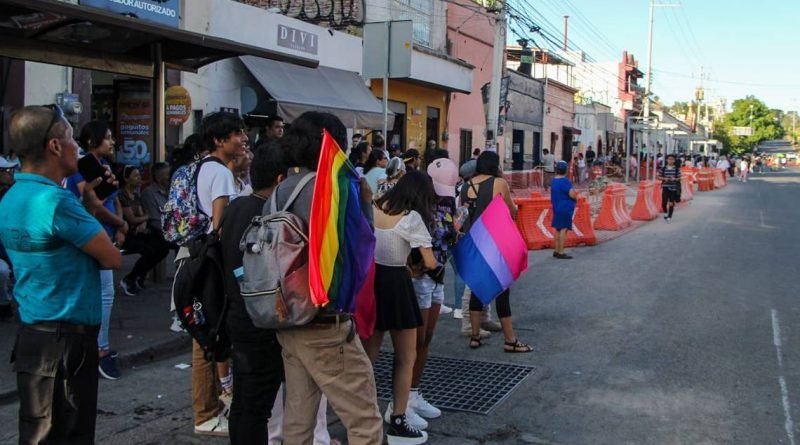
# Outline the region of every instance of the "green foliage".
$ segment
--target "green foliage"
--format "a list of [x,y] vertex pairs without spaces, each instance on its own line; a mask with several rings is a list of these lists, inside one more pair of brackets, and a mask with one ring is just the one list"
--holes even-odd
[[[724,143],[726,150],[736,154],[742,154],[751,152],[759,142],[782,138],[785,133],[784,128],[780,119],[782,112],[768,108],[764,103],[753,96],[748,97],[734,101],[732,105],[734,109],[715,125],[714,137]],[[753,126],[753,135],[746,137],[733,135],[732,127],[748,127]]]

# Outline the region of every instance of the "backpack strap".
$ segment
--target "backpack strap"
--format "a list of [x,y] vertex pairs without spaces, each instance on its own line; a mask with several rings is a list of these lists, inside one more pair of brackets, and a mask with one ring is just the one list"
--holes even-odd
[[[292,205],[304,188],[311,180],[315,178],[317,172],[309,172],[297,183],[294,189],[284,205],[282,210],[287,211]],[[273,205],[277,205],[276,203]]]
[[[309,172],[297,183],[282,209],[284,211],[288,210],[289,208],[294,202],[302,191],[306,184],[316,176],[316,172]],[[277,200],[279,185],[273,192],[271,197],[264,205],[262,209],[262,215],[269,215],[277,212]]]

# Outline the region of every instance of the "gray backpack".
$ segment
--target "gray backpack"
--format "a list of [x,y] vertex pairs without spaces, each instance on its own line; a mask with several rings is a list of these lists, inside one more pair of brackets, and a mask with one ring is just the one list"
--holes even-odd
[[309,323],[317,314],[319,309],[313,304],[310,294],[308,276],[308,239],[307,230],[302,219],[288,210],[306,185],[314,178],[315,173],[308,173],[297,184],[282,209],[277,212],[277,188],[265,206],[261,216],[254,218],[241,239],[239,246],[243,254],[243,267],[234,272],[239,282],[240,290],[248,313],[256,327],[267,329],[291,328]]

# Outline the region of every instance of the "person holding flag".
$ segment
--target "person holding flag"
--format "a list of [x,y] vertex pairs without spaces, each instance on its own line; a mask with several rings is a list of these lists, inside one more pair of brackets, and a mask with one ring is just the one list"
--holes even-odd
[[527,267],[527,248],[513,222],[517,209],[511,198],[509,184],[502,178],[499,155],[495,152],[484,150],[477,159],[475,176],[462,187],[460,201],[469,210],[469,216],[463,230],[469,233],[456,246],[454,253],[457,268],[472,291],[469,307],[472,332],[469,345],[474,350],[483,345],[480,333],[481,313],[484,305],[496,300],[496,309],[505,338],[504,351],[510,353],[523,353],[532,352],[532,348],[518,339],[513,330],[510,303],[510,286]]

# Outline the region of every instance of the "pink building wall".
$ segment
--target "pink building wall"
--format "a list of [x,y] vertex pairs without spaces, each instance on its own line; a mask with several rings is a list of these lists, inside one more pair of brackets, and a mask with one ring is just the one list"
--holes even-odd
[[[485,142],[486,119],[481,94],[481,88],[492,79],[492,47],[494,36],[494,16],[485,13],[475,12],[475,3],[463,0],[454,0],[448,3],[447,14],[448,31],[447,38],[451,45],[450,54],[454,57],[461,59],[474,66],[472,93],[468,95],[459,93],[452,94],[449,108],[447,129],[449,136],[447,147],[453,160],[460,163],[469,159],[469,155],[462,157],[460,152],[461,140],[461,130],[472,130],[472,143],[468,153],[474,148],[484,148]],[[498,137],[498,152],[504,160],[502,145],[503,137]]]
[[567,136],[564,131],[564,127],[570,128],[574,127],[575,108],[574,97],[576,90],[553,80],[548,80],[545,89],[545,112],[543,125],[544,129],[543,140],[543,147],[551,151],[557,160],[564,160],[563,146],[564,140]]

